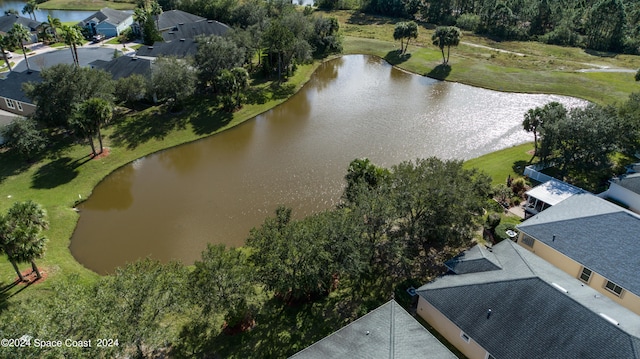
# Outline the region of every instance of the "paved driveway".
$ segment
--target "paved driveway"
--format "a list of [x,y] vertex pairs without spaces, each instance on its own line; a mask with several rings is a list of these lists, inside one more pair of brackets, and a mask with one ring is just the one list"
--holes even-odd
[[[68,48],[64,48],[59,50],[37,54],[28,57],[29,62],[31,69],[40,71],[43,68],[49,67],[61,63],[73,64],[73,60],[71,50]],[[78,47],[78,55],[80,63],[80,66],[86,66],[90,63],[96,60],[100,60],[109,61],[113,59],[114,49],[112,48],[100,47]],[[15,66],[14,71],[21,72],[27,69],[26,65],[23,60]],[[23,59],[23,56],[16,54],[13,59],[17,61],[19,57]]]

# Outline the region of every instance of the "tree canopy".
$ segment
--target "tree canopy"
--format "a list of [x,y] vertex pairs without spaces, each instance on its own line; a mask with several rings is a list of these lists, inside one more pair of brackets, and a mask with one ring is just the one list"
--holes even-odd
[[[459,44],[462,34],[460,30],[456,27],[450,26],[445,27],[438,27],[432,36],[432,41],[433,45],[438,46],[441,51],[443,59],[443,64],[448,65],[451,46],[456,46]],[[444,48],[447,47],[447,54],[445,59]]]

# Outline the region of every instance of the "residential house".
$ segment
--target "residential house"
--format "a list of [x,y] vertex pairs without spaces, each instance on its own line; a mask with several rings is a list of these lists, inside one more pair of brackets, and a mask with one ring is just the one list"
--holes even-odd
[[193,39],[181,39],[181,40],[169,42],[156,42],[151,46],[141,46],[136,52],[136,57],[153,58],[161,56],[172,56],[182,58],[189,56],[196,56],[198,43]]
[[131,75],[136,74],[144,76],[149,76],[151,71],[152,61],[148,59],[139,58],[135,56],[132,57],[128,56],[121,56],[109,61],[97,60],[91,63],[90,66],[97,69],[102,69],[110,73],[114,80],[131,76]]
[[42,22],[35,21],[29,18],[22,17],[14,14],[8,14],[0,17],[0,35],[6,35],[13,27],[15,23],[20,24],[26,27],[31,33],[31,43],[37,42],[37,35],[42,25]]
[[179,10],[171,10],[169,11],[165,11],[158,15],[157,22],[157,27],[160,32],[163,32],[172,29],[177,26],[189,23],[194,23],[203,21],[207,20],[206,18]]
[[586,192],[579,188],[562,181],[556,179],[552,179],[533,188],[525,193],[526,201],[524,208],[526,217],[532,216],[552,206],[557,204],[575,194]]
[[133,24],[133,14],[129,11],[124,11],[107,8],[103,8],[79,23],[78,26],[86,29],[90,36],[100,34],[108,38],[118,36]]
[[613,200],[627,207],[632,211],[640,214],[640,173],[635,172],[635,169],[639,166],[636,164],[628,167],[631,169],[629,173],[619,176],[610,180],[610,185],[608,190],[600,195],[606,198]]
[[291,359],[329,359],[358,358],[375,359],[404,358],[423,358],[427,352],[430,359],[456,359],[454,355],[396,302],[392,300],[364,316],[292,356]]
[[22,90],[23,83],[30,82],[42,82],[39,72],[35,71],[27,72],[18,72],[12,71],[4,79],[0,78],[0,109],[22,116],[27,116],[33,114],[36,109],[36,105],[26,96]]
[[190,23],[181,23],[168,30],[163,32],[162,36],[165,42],[179,41],[182,39],[192,39],[202,35],[207,36],[211,35],[224,36],[231,27],[217,21],[211,20],[206,21],[202,21]]
[[417,313],[454,346],[470,359],[486,359],[543,358],[547,359],[634,358],[640,358],[640,317],[532,253],[510,241],[504,241],[489,249],[471,249],[448,263],[454,274],[448,274],[417,289],[419,297]]
[[517,226],[520,232],[517,242],[522,246],[612,300],[640,315],[640,247],[638,241],[640,234],[640,216],[617,205],[589,193],[574,195],[552,207],[530,218]]

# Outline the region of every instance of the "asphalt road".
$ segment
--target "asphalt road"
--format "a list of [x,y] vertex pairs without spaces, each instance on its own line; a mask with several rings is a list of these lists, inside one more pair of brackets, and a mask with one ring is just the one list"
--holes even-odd
[[[61,63],[73,64],[73,60],[71,50],[68,48],[64,48],[59,50],[36,54],[28,57],[29,64],[32,70],[40,71],[43,68],[49,67]],[[78,47],[78,55],[80,63],[80,66],[88,66],[88,64],[96,60],[103,60],[108,61],[113,59],[114,49],[105,47]],[[27,70],[24,60],[15,66],[14,71],[21,72]],[[19,54],[14,54],[14,61],[24,57]]]

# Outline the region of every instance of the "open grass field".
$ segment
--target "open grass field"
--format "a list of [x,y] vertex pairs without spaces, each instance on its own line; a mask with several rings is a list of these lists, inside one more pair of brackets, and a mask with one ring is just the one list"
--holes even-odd
[[400,45],[392,36],[395,23],[404,20],[362,14],[350,11],[323,12],[323,16],[337,16],[344,39],[344,52],[348,54],[370,54],[384,58],[392,64],[409,71],[443,80],[459,82],[480,87],[507,92],[550,93],[578,97],[598,103],[615,103],[625,100],[631,92],[640,91],[640,85],[634,80],[634,72],[576,72],[583,69],[612,68],[634,70],[640,69],[640,56],[620,55],[587,51],[579,48],[569,48],[533,42],[497,42],[469,33],[464,33],[459,46],[452,48],[448,68],[441,67],[442,59],[441,51],[430,43],[434,29],[430,26],[420,23],[418,39],[412,41],[405,56],[399,56],[396,51]]
[[132,0],[131,2],[125,1],[88,0],[51,0],[38,4],[39,9],[62,10],[81,10],[96,11],[106,7],[118,10],[131,10],[135,8],[135,4]]

